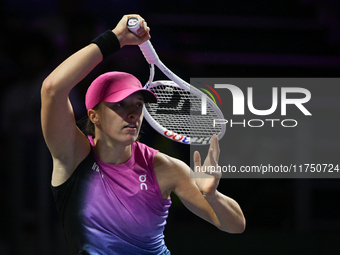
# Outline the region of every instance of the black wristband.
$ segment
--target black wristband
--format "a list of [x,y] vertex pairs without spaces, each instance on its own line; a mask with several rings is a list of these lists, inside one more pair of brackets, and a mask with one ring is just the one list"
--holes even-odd
[[117,37],[112,31],[113,30],[107,30],[107,31],[103,33],[93,40],[92,39],[91,43],[95,43],[99,48],[103,56],[103,60],[104,59],[116,52],[120,49],[120,43]]

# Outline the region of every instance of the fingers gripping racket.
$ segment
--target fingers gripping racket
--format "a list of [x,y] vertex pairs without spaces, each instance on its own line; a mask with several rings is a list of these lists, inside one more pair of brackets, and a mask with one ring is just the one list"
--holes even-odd
[[[150,66],[150,75],[148,83],[143,87],[152,91],[158,97],[158,103],[146,103],[143,109],[144,117],[155,130],[164,136],[175,141],[186,144],[197,145],[209,144],[213,134],[217,135],[220,140],[225,132],[225,125],[214,125],[214,119],[224,119],[223,114],[211,99],[205,96],[203,92],[187,83],[171,71],[161,62],[150,41],[150,39],[139,46],[143,54]],[[137,35],[137,31],[140,26],[139,18],[133,17],[128,19],[127,25],[130,31]],[[171,80],[154,81],[155,65]],[[206,107],[206,114],[202,114],[202,107]],[[202,105],[202,99],[204,100]]]

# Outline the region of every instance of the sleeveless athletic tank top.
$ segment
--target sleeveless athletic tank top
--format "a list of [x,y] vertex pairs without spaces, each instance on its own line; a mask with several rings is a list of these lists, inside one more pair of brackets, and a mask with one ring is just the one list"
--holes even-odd
[[126,163],[119,165],[106,164],[99,159],[93,148],[93,139],[89,137],[92,149],[88,156],[80,164],[68,180],[60,186],[52,187],[52,190],[66,238],[72,254],[157,254],[162,254],[168,251],[165,245],[163,232],[171,203],[170,199],[163,199],[153,168],[153,159],[157,151],[141,143],[137,142],[132,144],[132,156]]

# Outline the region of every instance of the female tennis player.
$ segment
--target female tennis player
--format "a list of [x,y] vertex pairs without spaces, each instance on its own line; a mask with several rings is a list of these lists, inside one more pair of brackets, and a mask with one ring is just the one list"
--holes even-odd
[[[142,107],[145,102],[156,102],[156,95],[142,87],[138,79],[130,74],[119,72],[108,72],[95,79],[88,89],[85,100],[89,119],[93,127],[92,135],[86,136],[77,128],[73,111],[68,96],[71,90],[105,58],[126,45],[138,45],[150,39],[149,28],[140,15],[125,15],[114,29],[106,31],[88,45],[72,55],[63,62],[44,80],[41,91],[42,104],[41,117],[43,134],[53,159],[52,190],[66,238],[72,254],[171,254],[165,245],[163,232],[171,203],[170,195],[173,191],[190,211],[224,231],[232,233],[244,232],[245,222],[243,214],[237,202],[217,191],[220,175],[213,178],[190,178],[191,169],[184,163],[136,141],[142,121]],[[216,166],[220,152],[217,137],[214,136],[203,166]],[[138,17],[142,22],[137,36],[127,30],[127,19],[132,16]],[[200,156],[198,152],[194,153],[195,170],[201,167]]]

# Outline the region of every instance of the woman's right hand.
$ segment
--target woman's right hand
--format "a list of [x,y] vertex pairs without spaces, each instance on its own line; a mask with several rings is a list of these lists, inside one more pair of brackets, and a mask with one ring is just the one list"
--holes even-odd
[[[139,15],[135,14],[130,14],[128,15],[124,15],[117,25],[112,31],[117,37],[120,43],[121,48],[126,45],[139,45],[148,40],[151,38],[150,33],[150,29],[147,25],[146,21]],[[137,36],[131,32],[129,30],[127,26],[127,22],[130,17],[137,17],[140,21],[140,27],[137,32],[139,36]]]

